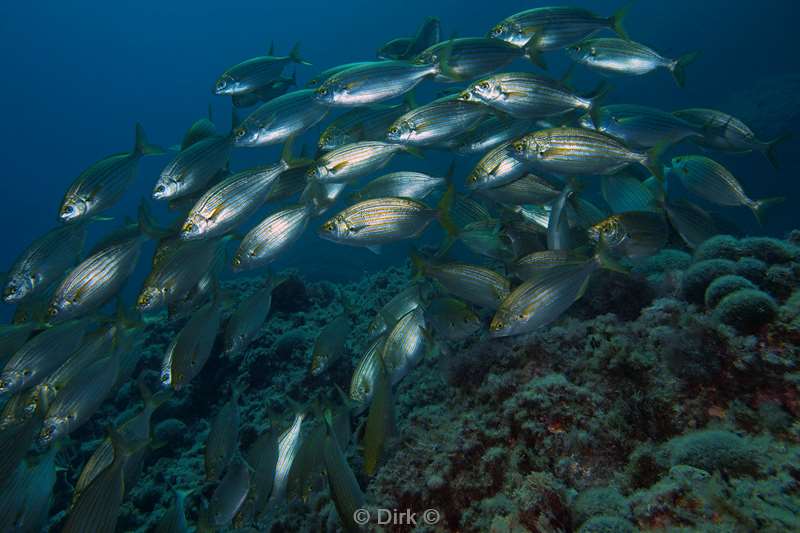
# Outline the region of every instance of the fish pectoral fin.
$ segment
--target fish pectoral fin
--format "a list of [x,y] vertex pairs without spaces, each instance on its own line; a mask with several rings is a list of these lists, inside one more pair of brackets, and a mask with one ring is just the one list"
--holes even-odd
[[349,233],[354,233],[354,234],[359,232],[363,229],[367,227],[366,225],[360,225],[356,226],[348,224],[347,223],[347,228]]
[[225,206],[224,202],[220,202],[212,211],[209,215],[207,219],[208,220],[214,220],[221,213]]

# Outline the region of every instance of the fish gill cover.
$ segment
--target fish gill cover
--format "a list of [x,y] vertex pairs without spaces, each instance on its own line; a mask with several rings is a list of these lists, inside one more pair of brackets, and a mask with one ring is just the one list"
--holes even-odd
[[800,351],[800,246],[791,144],[800,105],[795,57],[781,53],[790,37],[791,3],[584,2],[571,6],[413,1],[398,10],[342,3],[224,5],[204,2],[11,6],[2,23],[7,78],[0,95],[8,104],[5,168],[3,315],[0,344],[0,531],[539,531],[800,531]]

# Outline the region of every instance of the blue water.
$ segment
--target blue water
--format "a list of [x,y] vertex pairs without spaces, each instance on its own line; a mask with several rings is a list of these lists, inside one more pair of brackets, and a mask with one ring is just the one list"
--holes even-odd
[[[294,42],[302,41],[301,54],[315,66],[297,68],[300,86],[318,71],[343,62],[373,59],[377,48],[392,37],[412,35],[425,15],[440,17],[443,37],[482,35],[498,20],[540,2],[501,0],[486,2],[443,0],[304,2],[241,1],[233,3],[175,0],[168,2],[112,2],[85,0],[78,2],[15,2],[5,5],[0,23],[0,49],[5,50],[0,98],[4,105],[3,149],[0,158],[3,175],[4,208],[0,212],[2,271],[30,241],[56,224],[56,213],[64,191],[79,173],[97,159],[132,147],[134,123],[141,121],[151,142],[168,146],[179,142],[186,128],[212,105],[219,130],[229,129],[230,98],[211,95],[213,81],[226,67],[266,51],[273,40],[278,54],[287,54]],[[641,77],[613,80],[614,91],[608,101],[649,104],[669,110],[692,106],[720,107],[735,92],[764,80],[800,71],[792,34],[796,29],[796,2],[788,1],[675,0],[637,3],[625,23],[632,37],[670,56],[698,49],[703,55],[688,70],[686,89],[679,89],[665,70]],[[780,234],[798,224],[795,208],[800,197],[796,183],[798,136],[780,150],[781,171],[774,171],[761,155],[714,156],[734,171],[752,197],[786,195],[787,202],[773,212],[767,227],[757,228],[745,208],[722,211],[749,232]],[[318,239],[310,229],[303,241],[279,261],[277,268],[295,266],[316,277],[350,277],[400,261],[408,251],[406,243],[392,246],[380,257],[364,249],[344,247]],[[94,238],[134,213],[140,196],[148,197],[167,156],[142,159],[138,179],[118,206],[108,213],[118,221],[94,224]],[[280,147],[235,150],[232,160],[234,170],[277,160]],[[396,158],[391,167],[443,172],[450,157],[433,153],[423,162],[405,156]],[[621,5],[619,1],[569,2],[608,16]],[[562,52],[547,54],[552,73],[559,75],[569,64]],[[579,68],[576,84],[587,91],[597,83],[598,76]],[[459,159],[457,180],[461,183],[477,158]],[[419,91],[419,100],[426,101],[442,86],[426,81]],[[132,285],[137,288],[148,261],[143,259]],[[312,146],[319,131],[314,129],[304,137]],[[777,130],[757,133],[766,139],[777,134]],[[521,61],[514,68],[530,68]]]

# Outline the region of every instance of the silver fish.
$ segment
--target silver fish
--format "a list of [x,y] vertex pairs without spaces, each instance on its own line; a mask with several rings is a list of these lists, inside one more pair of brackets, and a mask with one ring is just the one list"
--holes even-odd
[[729,170],[719,163],[704,156],[681,156],[672,159],[672,167],[669,172],[669,177],[677,177],[687,189],[713,203],[725,206],[744,206],[751,210],[759,223],[763,223],[765,210],[784,200],[780,197],[754,200],[747,196],[742,186]]
[[135,144],[132,152],[113,155],[99,161],[82,172],[65,193],[59,213],[59,218],[64,222],[73,222],[90,217],[113,206],[122,196],[136,174],[139,160],[146,155],[159,155],[165,152],[159,147],[148,143],[143,128],[137,123]]
[[603,29],[611,29],[623,38],[628,38],[623,26],[624,17],[631,5],[627,4],[610,17],[601,17],[583,8],[562,6],[534,8],[517,13],[505,19],[491,29],[488,34],[491,38],[500,39],[521,47],[532,41],[536,48],[543,51],[560,49],[584,39]]
[[8,303],[17,303],[30,296],[40,294],[63,275],[67,269],[75,265],[78,261],[81,255],[86,235],[87,224],[82,223],[75,223],[54,229],[33,241],[17,259],[9,271],[3,292],[3,300]]
[[425,344],[424,329],[426,325],[423,308],[416,308],[402,317],[388,334],[385,341],[381,355],[383,363],[393,385],[402,380],[405,376],[419,361],[424,354]]
[[455,233],[448,215],[449,207],[452,203],[453,191],[451,187],[443,197],[437,209],[432,209],[418,200],[391,197],[366,200],[347,208],[326,222],[319,228],[318,233],[321,238],[342,244],[368,247],[377,253],[381,245],[404,239],[414,238],[421,234],[433,220],[439,219],[450,233]]
[[533,129],[535,122],[528,120],[515,120],[508,117],[500,117],[492,115],[480,122],[477,128],[458,137],[456,150],[459,154],[463,155],[484,153],[521,136]]
[[542,130],[532,133],[512,143],[515,156],[546,172],[572,176],[606,175],[615,173],[631,164],[640,164],[658,176],[663,175],[658,159],[661,150],[657,148],[645,154],[631,150],[615,138],[599,132],[580,128],[561,127]]
[[337,65],[327,69],[315,76],[307,82],[306,87],[314,87],[319,85],[335,74],[356,66],[370,65],[379,63],[379,61],[366,61],[362,62],[354,62]]
[[562,82],[526,72],[499,73],[473,83],[458,96],[460,100],[481,103],[516,118],[538,118],[560,116],[578,110],[592,110],[598,100],[604,96],[604,90],[600,90],[596,95],[582,98]]
[[247,233],[241,242],[232,261],[233,270],[238,271],[251,269],[266,265],[272,262],[292,244],[297,241],[305,230],[311,214],[311,208],[307,205],[290,205],[269,216]]
[[448,178],[431,176],[423,173],[406,171],[387,174],[370,181],[361,189],[350,196],[351,202],[383,197],[400,197],[421,200],[437,189],[444,187]]
[[272,292],[275,287],[285,281],[285,277],[276,278],[270,275],[262,288],[255,291],[252,295],[241,301],[227,323],[224,336],[225,342],[225,352],[229,357],[238,354],[248,346],[258,334],[268,316],[271,306]]
[[227,178],[207,191],[189,212],[180,232],[180,238],[184,240],[206,239],[219,236],[229,232],[253,215],[266,201],[268,193],[279,175],[289,168],[289,164],[284,158],[276,164],[260,166],[237,173]]
[[235,95],[251,93],[263,87],[280,75],[288,64],[292,62],[304,65],[311,65],[301,58],[299,51],[299,43],[296,43],[288,56],[280,57],[273,56],[271,53],[265,56],[258,56],[242,62],[225,71],[216,81],[213,92],[218,95]]
[[374,338],[384,333],[392,327],[401,317],[422,304],[423,296],[423,291],[419,283],[413,283],[390,299],[378,312],[374,318],[370,323],[367,330],[369,338]]
[[190,492],[185,490],[173,489],[174,495],[174,499],[172,505],[164,512],[155,529],[155,533],[188,533],[189,529],[185,513],[185,501]]
[[239,433],[239,414],[237,389],[234,389],[231,399],[222,406],[212,420],[207,439],[204,453],[206,480],[218,480],[238,451]]
[[360,177],[381,169],[399,152],[413,150],[405,145],[376,141],[363,141],[342,146],[320,156],[307,172],[308,179],[324,183],[338,183],[351,182]]
[[496,39],[477,37],[451,39],[437,44],[427,49],[414,58],[413,63],[420,65],[436,65],[438,70],[435,80],[445,82],[453,82],[465,80],[470,80],[486,75],[507,65],[516,59],[529,56],[527,50]]
[[448,292],[464,300],[489,309],[497,309],[501,302],[508,294],[510,290],[510,282],[502,275],[488,268],[476,265],[454,262],[437,262],[426,260],[415,254],[411,254],[412,261],[420,273],[437,281]]
[[154,187],[152,197],[157,200],[171,200],[192,195],[203,190],[214,177],[228,164],[233,140],[231,135],[214,135],[195,142],[179,152],[163,170]]
[[221,310],[218,302],[213,300],[200,309],[193,313],[188,321],[173,339],[168,348],[162,363],[161,380],[163,385],[179,390],[194,378],[201,370],[210,356],[219,326]]
[[[584,128],[597,130],[617,138],[624,142],[627,146],[637,149],[648,149],[665,143],[673,144],[687,138],[692,139],[701,135],[696,127],[672,114],[648,106],[630,105],[610,105],[597,109],[593,115],[586,114],[579,119],[579,125]],[[595,119],[600,123],[595,125]]]
[[216,527],[223,527],[229,524],[241,507],[247,497],[250,487],[250,478],[249,465],[240,457],[236,457],[229,466],[225,475],[213,492],[209,507],[210,523]]
[[436,100],[428,104],[415,108],[399,117],[387,130],[386,139],[391,142],[415,146],[427,146],[448,140],[472,129],[491,112],[486,107],[476,103],[463,101],[456,95],[450,95]]
[[56,440],[73,432],[90,419],[100,406],[110,392],[117,379],[119,367],[119,354],[114,352],[109,356],[96,361],[75,377],[58,393],[47,411],[39,436],[39,444],[48,445]]
[[343,313],[327,324],[320,331],[315,342],[312,350],[310,372],[312,376],[318,376],[330,368],[331,365],[341,356],[345,349],[345,344],[350,333],[351,322],[348,311],[346,309]]
[[492,188],[483,188],[476,190],[479,194],[499,203],[510,204],[544,204],[552,201],[559,195],[560,191],[544,178],[534,174],[527,174],[522,177],[507,184]]
[[32,387],[42,382],[69,358],[81,344],[89,324],[88,320],[75,320],[48,328],[28,341],[11,356],[0,374],[0,394],[12,394]]
[[278,458],[276,466],[270,501],[278,501],[286,498],[286,490],[289,472],[302,442],[301,428],[305,415],[304,413],[298,413],[295,416],[292,426],[282,433],[278,439]]
[[613,253],[620,254],[630,258],[644,257],[654,254],[666,244],[668,235],[668,229],[663,212],[643,211],[631,211],[613,215],[594,225],[588,231],[589,239],[595,243],[602,244],[605,249]]
[[425,310],[425,318],[439,337],[453,341],[458,341],[469,337],[477,332],[482,326],[480,318],[463,301],[448,297],[441,297],[430,302]]
[[697,58],[698,52],[690,52],[676,59],[670,59],[663,57],[652,49],[642,44],[625,39],[609,38],[599,38],[583,41],[568,48],[568,53],[573,60],[589,67],[605,73],[629,75],[643,75],[662,67],[670,71],[679,87],[685,86],[685,68]]
[[763,153],[773,166],[777,168],[776,147],[790,138],[791,136],[785,133],[770,141],[759,140],[749,126],[739,119],[723,112],[711,109],[697,108],[691,108],[677,111],[672,113],[677,117],[692,124],[702,132],[701,136],[691,138],[692,142],[704,147],[725,152],[740,153],[752,151],[757,151]]
[[474,190],[475,189],[493,188],[508,184],[522,177],[530,168],[529,163],[521,158],[515,157],[512,142],[508,142],[498,146],[483,156],[466,179],[467,188]]
[[351,381],[349,392],[350,399],[359,404],[364,405],[369,403],[374,392],[375,386],[375,381],[382,366],[381,360],[385,338],[381,336],[371,342],[371,343],[359,361],[354,371]]
[[306,131],[321,121],[328,114],[328,108],[318,103],[314,98],[314,91],[310,89],[289,92],[260,106],[247,117],[233,132],[234,146],[249,147],[265,146],[283,142],[290,138]]
[[360,106],[385,101],[402,95],[413,89],[424,79],[433,76],[439,72],[438,64],[424,64],[418,65],[403,61],[380,61],[355,66],[339,72],[333,75],[320,85],[315,92],[315,99],[319,102],[329,106]]
[[322,449],[322,454],[330,492],[338,515],[346,531],[360,531],[362,526],[358,518],[358,510],[363,508],[365,500],[364,495],[345,457],[334,430],[331,414],[328,410],[325,415],[326,432]]
[[618,175],[611,176],[603,176],[601,186],[603,197],[609,205],[614,213],[633,211],[656,210],[659,206],[659,202],[650,189],[638,179],[632,176]]

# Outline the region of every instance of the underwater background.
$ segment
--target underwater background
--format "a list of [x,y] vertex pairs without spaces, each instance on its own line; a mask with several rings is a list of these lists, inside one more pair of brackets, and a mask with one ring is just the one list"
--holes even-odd
[[[634,4],[624,23],[630,35],[672,58],[696,49],[701,55],[687,69],[687,85],[680,89],[665,69],[640,77],[611,78],[607,102],[651,105],[668,111],[698,106],[719,109],[744,120],[762,140],[793,134],[777,148],[778,169],[759,153],[712,155],[735,174],[751,198],[784,197],[760,226],[748,209],[698,204],[721,214],[726,234],[692,251],[674,237],[667,248],[637,265],[632,276],[598,273],[581,301],[555,323],[529,336],[492,339],[477,335],[425,358],[394,390],[396,426],[375,476],[365,476],[358,436],[345,451],[371,509],[436,510],[436,524],[372,524],[367,531],[631,531],[682,528],[689,531],[800,531],[800,291],[800,243],[799,224],[800,65],[795,48],[796,4],[790,1],[640,1]],[[132,149],[135,123],[142,124],[150,142],[166,147],[179,143],[187,128],[210,108],[219,133],[231,125],[231,98],[212,94],[216,76],[240,60],[267,53],[271,42],[280,56],[299,42],[302,57],[313,65],[289,65],[286,76],[296,69],[299,88],[322,70],[346,62],[375,60],[375,51],[392,37],[412,35],[426,16],[440,18],[443,38],[480,36],[504,17],[542,3],[521,1],[287,2],[84,2],[15,2],[5,6],[0,21],[0,46],[5,50],[0,98],[5,104],[4,147],[0,152],[5,208],[0,213],[0,271],[7,270],[24,247],[56,225],[64,191],[89,164],[109,154]],[[385,245],[381,254],[320,239],[315,232],[326,217],[313,218],[301,239],[269,267],[289,280],[274,288],[269,319],[246,353],[236,360],[215,351],[195,384],[169,399],[152,415],[153,441],[137,485],[127,489],[116,531],[154,531],[174,501],[172,489],[187,489],[186,514],[195,527],[216,486],[205,479],[203,455],[212,425],[238,386],[238,442],[244,452],[265,432],[288,429],[300,404],[312,419],[318,406],[338,401],[337,386],[347,392],[353,370],[370,343],[369,322],[414,277],[410,248],[434,250],[446,235],[434,224],[418,239]],[[133,377],[113,391],[94,416],[62,445],[45,531],[62,531],[80,469],[111,428],[142,409]],[[290,501],[253,527],[255,531],[343,531],[321,465],[307,457],[306,485],[291,488]],[[157,220],[171,220],[175,216],[150,198],[157,178],[172,155],[144,158],[123,198],[90,227],[87,250],[135,212],[141,198],[147,199]],[[719,277],[736,273],[773,299],[768,316],[722,318],[707,301],[706,287]],[[323,327],[349,311],[352,322],[343,358],[323,377],[309,376],[309,354]],[[146,323],[134,375],[158,373],[165,350],[184,322],[164,316]],[[266,270],[235,275],[224,269],[225,316],[266,283]],[[431,150],[421,159],[400,155],[379,173],[411,169],[444,176],[454,156]],[[230,168],[235,171],[279,160],[282,146],[233,149]],[[149,241],[122,293],[125,304],[133,305],[149,269],[155,244]],[[480,156],[457,156],[453,182],[462,193],[466,177]],[[597,86],[598,74],[578,65],[571,82],[584,93]],[[608,17],[621,6],[621,1],[568,1]],[[549,75],[559,78],[571,64],[565,53],[547,52]],[[310,155],[330,117],[295,140],[295,152],[305,143]],[[417,102],[430,102],[447,85],[426,81],[415,90]],[[685,141],[667,151],[668,156],[704,152]],[[241,226],[246,231],[276,208],[267,204]],[[502,70],[540,71],[521,58]],[[353,433],[360,436],[367,414],[353,415]],[[11,321],[15,306],[0,304],[1,322]],[[458,243],[450,255],[465,261],[471,253]],[[305,436],[324,427],[319,416]],[[331,210],[331,215],[349,204],[342,198]]]

